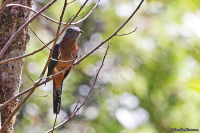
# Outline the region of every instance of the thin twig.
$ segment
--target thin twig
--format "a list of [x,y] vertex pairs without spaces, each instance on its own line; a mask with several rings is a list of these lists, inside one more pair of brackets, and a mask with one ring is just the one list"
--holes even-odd
[[81,102],[80,98],[82,97],[80,96],[76,105],[72,113],[74,113],[75,112],[77,108],[79,103]]
[[[53,133],[56,122],[58,113],[56,113],[56,115],[53,127],[52,133]],[[59,106],[59,102],[58,104],[57,111],[60,109],[58,109],[60,105]]]
[[28,76],[31,81],[35,83],[35,81],[29,76]]
[[116,34],[116,36],[121,36],[128,35],[136,31],[137,27],[136,26],[135,30],[134,30],[131,32],[124,34]]
[[39,95],[34,92],[33,93],[33,94],[39,97],[47,97],[49,95],[42,95],[44,96]]
[[44,45],[45,46],[50,50],[52,50],[40,39],[30,26],[29,27],[33,33]]
[[51,58],[51,60],[57,61],[60,62],[70,62],[74,60],[75,59],[69,60],[59,60]]
[[83,55],[84,57],[87,51],[87,49],[90,43],[93,31],[93,29],[92,29],[89,41],[87,45],[84,53]]
[[68,3],[66,4],[70,4],[76,1],[77,0],[74,0]]

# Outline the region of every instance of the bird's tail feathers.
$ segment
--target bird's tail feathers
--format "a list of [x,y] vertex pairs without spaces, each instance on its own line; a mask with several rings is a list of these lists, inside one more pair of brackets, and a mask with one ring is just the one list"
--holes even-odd
[[59,114],[60,110],[61,102],[62,90],[62,88],[63,80],[59,88],[57,89],[56,90],[55,83],[53,80],[53,110],[55,114]]

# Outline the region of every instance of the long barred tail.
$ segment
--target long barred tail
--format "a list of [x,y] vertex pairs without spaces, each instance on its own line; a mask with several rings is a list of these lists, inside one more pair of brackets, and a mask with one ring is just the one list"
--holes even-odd
[[63,80],[59,88],[57,89],[56,90],[55,83],[53,80],[53,109],[54,113],[59,114],[60,110],[61,102],[62,90]]

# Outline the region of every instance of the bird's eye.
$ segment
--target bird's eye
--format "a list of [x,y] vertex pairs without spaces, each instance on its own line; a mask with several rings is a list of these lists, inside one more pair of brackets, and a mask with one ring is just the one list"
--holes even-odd
[[70,33],[73,34],[75,32],[72,30],[70,30]]

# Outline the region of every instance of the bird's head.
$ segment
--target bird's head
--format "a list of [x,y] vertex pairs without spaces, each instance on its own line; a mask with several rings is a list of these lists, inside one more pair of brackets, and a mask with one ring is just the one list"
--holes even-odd
[[76,41],[79,37],[81,33],[83,33],[82,29],[81,31],[79,27],[69,27],[66,31],[65,35],[64,35],[63,39],[71,39]]

